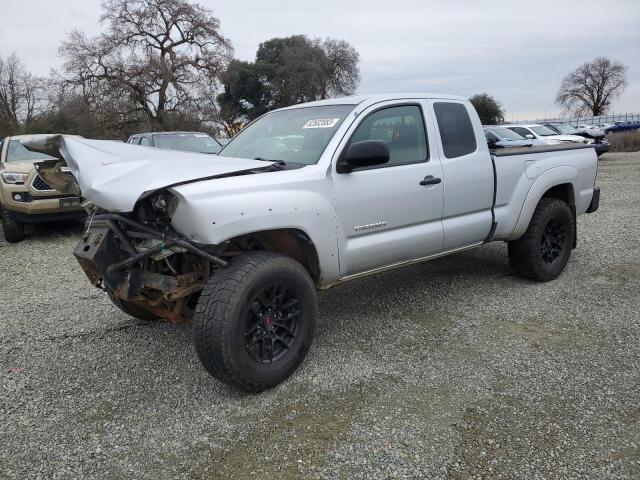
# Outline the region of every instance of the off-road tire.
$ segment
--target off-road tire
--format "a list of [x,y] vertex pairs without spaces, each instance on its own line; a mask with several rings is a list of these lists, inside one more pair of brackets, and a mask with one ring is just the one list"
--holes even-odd
[[155,321],[161,318],[145,309],[133,303],[122,300],[117,297],[111,292],[107,292],[110,299],[115,306],[128,315],[143,321]]
[[12,216],[11,212],[0,206],[0,219],[1,221],[5,239],[10,243],[19,242],[26,238],[24,224],[16,221]]
[[[545,282],[557,278],[563,271],[570,257],[575,235],[573,214],[571,209],[564,201],[554,198],[543,198],[536,207],[530,223],[524,235],[519,239],[508,243],[508,253],[511,266],[517,275],[534,281]],[[545,229],[551,225],[557,225],[565,232],[562,241],[553,242],[558,250],[557,255],[552,261],[545,259],[543,251],[546,233]]]
[[[210,279],[200,295],[193,319],[193,340],[197,354],[207,371],[218,380],[248,392],[257,392],[273,387],[288,378],[300,365],[311,344],[316,321],[317,301],[314,284],[305,268],[293,259],[278,253],[262,251],[247,253],[234,258],[226,268],[219,269]],[[257,322],[256,328],[261,332],[273,328],[279,328],[274,320],[265,327],[261,320],[263,313],[258,314],[254,309],[263,307],[266,302],[257,300],[265,291],[269,291],[269,285],[284,285],[291,296],[287,302],[291,304],[291,298],[297,298],[298,312],[295,318],[295,336],[289,338],[290,346],[285,349],[281,344],[280,358],[273,359],[274,343],[271,339],[271,363],[264,363],[253,357],[248,338],[251,322]],[[279,305],[284,305],[285,297],[283,292]],[[263,339],[260,348],[265,348]],[[277,315],[283,315],[281,309]]]

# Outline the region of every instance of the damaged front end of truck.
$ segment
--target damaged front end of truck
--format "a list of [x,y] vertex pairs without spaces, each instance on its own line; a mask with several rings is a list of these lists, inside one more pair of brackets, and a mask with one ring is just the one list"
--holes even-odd
[[[173,186],[199,180],[251,173],[265,168],[265,162],[241,160],[233,164],[204,155],[162,151],[112,142],[65,138],[61,136],[44,136],[28,144],[27,148],[49,154],[59,159],[42,161],[35,166],[41,176],[61,190],[81,195],[88,215],[85,232],[74,250],[75,257],[93,285],[106,291],[117,306],[134,316],[165,318],[173,322],[184,322],[192,317],[200,293],[215,269],[227,266],[228,258],[233,255],[228,244],[222,246],[200,245],[175,231],[170,222],[178,200],[168,189]],[[69,168],[74,177],[66,174]]]
[[118,299],[124,306],[135,305],[157,316],[181,323],[191,317],[199,294],[211,274],[212,268],[227,266],[226,261],[172,232],[168,226],[162,224],[161,219],[152,222],[134,221],[135,215],[128,216],[97,211],[91,214],[85,233],[75,249],[74,254],[92,284],[105,290]]

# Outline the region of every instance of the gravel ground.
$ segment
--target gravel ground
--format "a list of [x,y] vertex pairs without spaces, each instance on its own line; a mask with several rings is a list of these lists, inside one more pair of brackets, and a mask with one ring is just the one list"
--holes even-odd
[[77,224],[39,228],[22,244],[0,244],[0,477],[107,478],[248,478],[269,475],[285,478],[640,478],[640,158],[639,154],[606,154],[601,161],[598,182],[604,192],[599,212],[579,219],[579,244],[561,278],[545,285],[528,282],[511,275],[504,244],[494,244],[454,256],[352,282],[320,294],[320,323],[311,352],[297,373],[281,386],[258,395],[242,395],[208,377],[193,352],[189,325],[147,324],[128,317],[111,305],[105,295],[90,286],[71,254],[80,231]]

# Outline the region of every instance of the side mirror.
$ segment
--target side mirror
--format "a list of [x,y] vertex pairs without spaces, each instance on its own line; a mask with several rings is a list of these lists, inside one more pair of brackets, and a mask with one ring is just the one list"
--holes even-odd
[[527,139],[534,139],[535,137],[531,134],[526,134],[525,137]]
[[390,152],[386,142],[379,140],[365,140],[351,144],[343,158],[340,158],[336,167],[338,173],[351,173],[353,169],[384,164],[388,162],[390,158]]

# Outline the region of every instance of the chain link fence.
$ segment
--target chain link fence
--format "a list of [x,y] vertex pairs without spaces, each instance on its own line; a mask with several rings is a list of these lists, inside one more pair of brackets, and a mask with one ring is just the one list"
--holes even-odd
[[620,113],[616,114],[615,112],[611,114],[599,116],[578,116],[576,117],[568,116],[540,118],[530,121],[521,121],[517,123],[539,123],[558,122],[567,123],[573,125],[597,125],[606,123],[625,122],[640,122],[640,113]]

